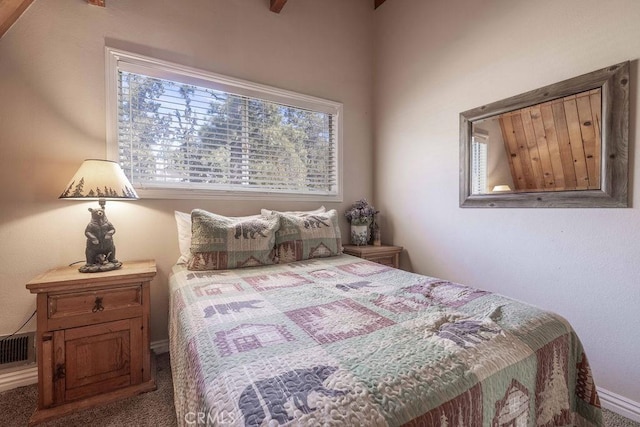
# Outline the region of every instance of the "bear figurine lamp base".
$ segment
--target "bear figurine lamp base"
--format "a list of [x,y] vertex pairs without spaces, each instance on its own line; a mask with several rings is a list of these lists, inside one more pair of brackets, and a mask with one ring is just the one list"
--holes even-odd
[[106,217],[105,210],[106,200],[138,199],[138,196],[127,178],[118,163],[105,160],[89,159],[84,161],[59,198],[74,200],[98,200],[100,208],[96,209],[89,208],[91,219],[85,230],[85,235],[87,239],[85,252],[86,264],[79,268],[79,272],[88,273],[114,270],[121,267],[122,263],[116,259],[116,252],[113,237],[115,229]]

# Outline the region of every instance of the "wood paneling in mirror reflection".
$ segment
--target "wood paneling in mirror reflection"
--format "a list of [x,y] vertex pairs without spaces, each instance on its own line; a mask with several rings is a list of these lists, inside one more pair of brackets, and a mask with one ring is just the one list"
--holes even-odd
[[516,191],[584,190],[600,188],[601,150],[601,90],[599,88],[502,114],[499,119]]

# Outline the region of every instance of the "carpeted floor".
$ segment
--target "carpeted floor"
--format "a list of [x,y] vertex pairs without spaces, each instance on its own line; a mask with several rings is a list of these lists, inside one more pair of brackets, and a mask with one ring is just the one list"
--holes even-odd
[[[41,424],[42,426],[61,427],[90,426],[94,427],[103,426],[177,426],[175,410],[173,403],[173,386],[171,376],[169,353],[165,353],[158,356],[156,374],[157,390],[109,404],[75,413],[51,422]],[[26,426],[37,405],[37,385],[30,385],[0,393],[0,426]]]
[[[42,425],[47,426],[65,427],[86,426],[98,427],[105,426],[139,426],[168,427],[177,425],[173,402],[173,390],[169,354],[165,353],[157,356],[157,390],[117,402],[79,412],[71,415]],[[0,426],[26,426],[36,406],[37,396],[37,388],[34,384],[0,393]],[[604,410],[604,427],[640,427],[640,423],[636,423],[610,411]]]

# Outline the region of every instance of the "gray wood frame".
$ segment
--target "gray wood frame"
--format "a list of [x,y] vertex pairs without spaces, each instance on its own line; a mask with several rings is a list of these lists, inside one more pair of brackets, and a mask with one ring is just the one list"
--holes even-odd
[[[525,93],[460,113],[460,207],[540,207],[563,208],[617,208],[629,206],[628,193],[629,175],[628,168],[629,99],[629,75],[630,63],[627,61],[586,74]],[[472,126],[474,122],[507,112],[545,102],[600,87],[602,91],[602,121],[601,189],[596,190],[526,192],[517,192],[497,194],[471,194],[471,146]]]

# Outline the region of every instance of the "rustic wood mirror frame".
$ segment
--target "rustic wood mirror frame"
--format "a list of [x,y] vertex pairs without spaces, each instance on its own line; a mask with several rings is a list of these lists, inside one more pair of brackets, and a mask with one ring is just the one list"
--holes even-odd
[[[546,207],[550,208],[599,207],[609,208],[628,207],[628,138],[629,116],[629,63],[628,61],[519,95],[460,113],[460,207]],[[471,194],[471,148],[473,123],[511,111],[531,106],[597,88],[601,88],[602,101],[601,122],[601,184],[599,190],[548,191]]]

